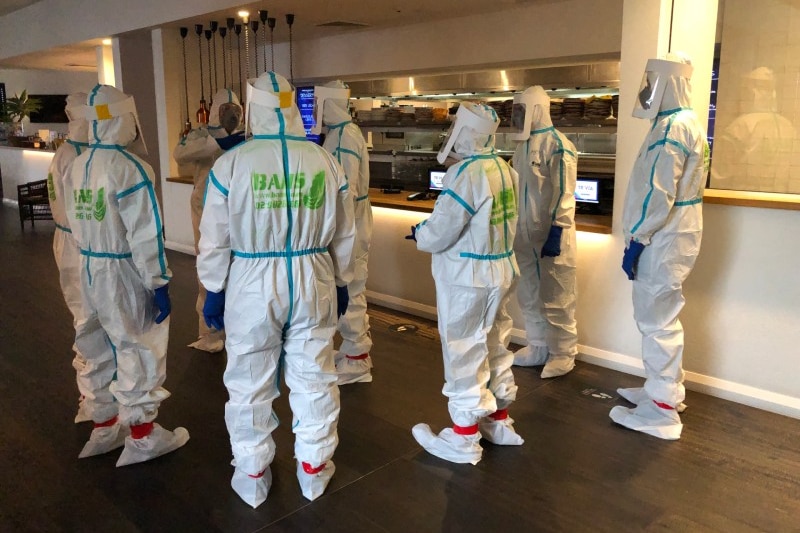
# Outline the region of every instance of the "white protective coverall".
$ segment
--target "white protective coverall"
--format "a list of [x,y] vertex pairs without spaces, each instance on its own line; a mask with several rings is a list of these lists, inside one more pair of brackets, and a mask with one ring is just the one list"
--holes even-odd
[[[445,380],[443,394],[448,397],[448,409],[455,428],[445,428],[437,437],[426,424],[419,424],[412,430],[417,441],[431,453],[449,461],[476,464],[481,458],[479,423],[484,437],[498,444],[521,444],[521,439],[514,433],[517,442],[498,442],[486,433],[482,420],[496,412],[502,412],[502,422],[513,434],[512,420],[505,417],[505,411],[516,397],[517,388],[512,372],[513,355],[507,348],[512,322],[506,306],[518,274],[518,267],[512,250],[517,223],[518,174],[502,159],[494,153],[494,136],[478,133],[469,127],[456,132],[454,151],[464,159],[449,167],[444,178],[444,189],[436,202],[432,216],[417,227],[416,236],[418,250],[432,253],[432,272],[436,286],[438,325],[443,353]],[[466,102],[460,105],[486,121],[500,123],[491,107]]]
[[[328,99],[324,102],[323,119],[328,131],[323,147],[333,155],[344,169],[354,203],[356,239],[353,251],[354,275],[352,282],[348,283],[349,301],[346,313],[339,318],[338,330],[342,337],[342,343],[336,356],[338,379],[339,385],[357,382],[371,382],[372,359],[369,355],[372,345],[370,334],[365,290],[368,271],[368,256],[372,233],[373,219],[369,196],[369,155],[364,137],[360,129],[352,122],[348,109],[348,101]],[[341,82],[331,82],[326,86],[345,87]]]
[[[530,137],[517,147],[511,164],[520,175],[519,220],[514,249],[520,270],[520,279],[517,288],[518,301],[523,314],[528,345],[515,355],[515,363],[528,366],[545,364],[541,377],[545,378],[562,375],[572,370],[577,349],[577,329],[575,316],[577,296],[577,282],[576,278],[577,252],[575,221],[575,191],[577,176],[577,151],[569,139],[553,127],[549,111],[549,98],[540,87],[533,87],[543,93],[542,103],[534,111]],[[552,257],[539,257],[552,226],[562,227],[560,256]]]
[[322,494],[335,469],[331,459],[338,442],[337,427],[340,404],[331,342],[336,328],[336,285],[343,286],[352,280],[351,254],[355,237],[353,205],[343,170],[327,151],[307,140],[291,84],[277,73],[265,72],[248,88],[248,122],[254,137],[218,158],[211,172],[202,221],[198,273],[204,288],[215,293],[225,290],[225,321],[228,362],[223,379],[230,395],[224,411],[234,458],[233,489],[254,508],[266,499],[271,479],[268,469],[276,451],[272,433],[279,423],[271,405],[278,396],[281,370],[289,390],[299,480],[304,496],[311,500]]
[[[220,125],[220,107],[224,104],[233,104],[238,106],[241,115],[241,104],[236,94],[231,89],[221,89],[215,94],[209,114],[209,125],[193,129],[174,148],[173,157],[179,165],[187,165],[191,167],[194,184],[190,199],[190,206],[195,249],[197,254],[200,235],[199,227],[203,209],[208,174],[216,159],[224,152],[215,139],[227,137],[230,133]],[[196,303],[196,309],[199,318],[198,329],[198,340],[188,346],[208,352],[218,352],[224,348],[224,332],[209,328],[205,321],[202,313],[206,292],[202,284],[198,283],[199,288]]]
[[685,398],[684,375],[682,367],[684,340],[683,328],[678,318],[685,301],[682,292],[682,284],[691,272],[700,249],[702,230],[702,199],[708,171],[708,146],[704,130],[691,107],[690,64],[685,59],[671,61],[679,68],[688,68],[688,74],[663,74],[664,92],[651,128],[641,148],[633,168],[626,195],[623,214],[623,227],[626,244],[632,240],[644,245],[633,282],[634,317],[642,336],[642,354],[646,377],[642,400],[634,410],[619,406],[611,410],[610,417],[624,426],[666,439],[679,439],[682,425],[676,410]]
[[[80,284],[81,272],[81,257],[70,228],[65,209],[64,190],[65,180],[69,179],[72,162],[88,147],[88,122],[74,111],[86,104],[87,96],[85,92],[68,95],[66,107],[69,112],[68,140],[58,148],[51,163],[47,177],[49,201],[56,228],[54,235],[53,246],[54,257],[59,271],[59,280],[65,302],[73,317],[73,325],[75,329],[75,341],[73,347],[75,354],[72,364],[77,372],[77,382],[82,398],[91,388],[83,352],[94,353],[112,350],[101,330],[87,330],[87,314],[82,301]],[[75,422],[91,420],[82,401]]]
[[[75,159],[64,192],[67,216],[81,255],[81,290],[87,314],[85,328],[88,335],[104,335],[110,349],[84,353],[86,368],[81,372],[86,378],[85,406],[95,424],[111,421],[119,410],[119,422],[111,426],[130,426],[137,439],[127,438],[118,466],[150,459],[181,447],[190,438],[184,428],[176,428],[175,434],[151,423],[157,416],[159,404],[170,395],[162,386],[166,376],[166,354],[169,330],[169,318],[157,325],[154,321],[156,315],[154,291],[168,283],[171,276],[164,251],[161,217],[153,186],[154,172],[148,164],[125,149],[137,136],[135,108],[130,97],[111,86],[98,85],[89,93],[88,106],[98,118],[89,121],[89,148]],[[105,427],[96,427],[81,456],[107,452],[113,444],[92,442]],[[132,111],[115,114],[114,105],[130,104]],[[112,435],[106,435],[114,444],[121,445]]]

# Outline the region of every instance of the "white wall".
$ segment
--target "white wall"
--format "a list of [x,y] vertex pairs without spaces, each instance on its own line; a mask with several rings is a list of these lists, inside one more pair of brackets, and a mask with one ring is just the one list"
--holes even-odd
[[[25,90],[30,94],[69,94],[75,92],[87,92],[97,81],[97,72],[75,72],[10,69],[0,69],[0,82],[5,83],[7,97],[11,97]],[[26,119],[24,123],[25,132],[29,135],[35,134],[37,129],[48,129],[63,133],[67,133],[67,124],[36,123],[32,124]]]
[[55,152],[0,146],[0,167],[2,171],[3,195],[3,201],[17,203],[17,185],[29,182],[42,180],[47,178],[50,164]]

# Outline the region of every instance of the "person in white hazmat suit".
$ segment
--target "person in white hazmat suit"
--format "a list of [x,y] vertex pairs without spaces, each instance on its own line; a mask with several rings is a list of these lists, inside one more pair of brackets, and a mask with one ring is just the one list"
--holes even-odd
[[[220,89],[214,96],[209,115],[209,124],[191,130],[174,148],[173,157],[178,165],[191,165],[194,184],[190,199],[192,225],[194,236],[195,250],[197,254],[200,235],[199,228],[202,213],[208,175],[215,160],[226,150],[245,140],[244,135],[239,129],[242,119],[243,111],[237,95],[231,89]],[[208,327],[202,313],[206,292],[201,283],[197,283],[199,287],[196,305],[199,320],[198,329],[198,340],[188,345],[196,349],[212,353],[221,351],[224,347],[224,332]]]
[[346,313],[339,319],[338,330],[342,338],[342,343],[336,354],[336,365],[339,385],[372,381],[370,351],[372,347],[365,290],[368,271],[368,258],[373,222],[369,196],[369,155],[365,139],[359,127],[353,123],[348,109],[350,90],[342,81],[332,81],[321,87],[315,87],[315,125],[311,133],[320,133],[323,122],[328,129],[323,147],[335,157],[345,171],[354,205],[355,221],[357,234],[353,252],[354,270],[353,280],[348,284],[349,303]]
[[517,291],[518,301],[523,314],[528,345],[515,352],[514,364],[522,366],[545,365],[540,377],[549,378],[563,375],[574,369],[578,343],[576,319],[577,282],[576,278],[577,250],[575,222],[575,190],[577,178],[577,151],[569,139],[553,127],[549,112],[550,98],[541,86],[532,86],[513,99],[512,124],[518,131],[512,138],[520,141],[511,162],[520,177],[519,220],[514,249],[521,273]]
[[67,97],[65,111],[69,119],[67,140],[57,150],[50,165],[47,178],[49,203],[56,228],[54,233],[53,248],[54,255],[59,274],[59,280],[65,302],[73,317],[73,326],[75,330],[75,340],[73,346],[75,354],[72,364],[77,373],[77,380],[80,393],[79,409],[75,419],[76,423],[92,420],[85,410],[83,398],[87,387],[82,385],[85,381],[86,362],[82,353],[110,350],[104,336],[96,331],[90,332],[85,329],[87,313],[83,305],[80,287],[80,273],[81,257],[67,220],[64,198],[64,181],[69,178],[72,163],[88,146],[88,124],[79,111],[86,103],[87,93],[74,93]]
[[284,77],[270,71],[247,83],[247,123],[254,137],[221,156],[211,170],[202,220],[198,274],[208,292],[204,313],[210,324],[225,329],[228,360],[223,379],[230,395],[224,411],[233,451],[232,489],[253,508],[266,501],[271,484],[270,465],[276,452],[272,433],[279,423],[271,405],[279,395],[280,370],[290,391],[298,479],[303,495],[311,501],[323,493],[336,469],[331,459],[338,442],[337,427],[340,404],[332,343],[337,318],[346,308],[346,286],[352,279],[351,255],[355,236],[353,204],[343,170],[327,151],[307,140],[292,86]]
[[624,203],[623,224],[626,246],[622,267],[633,284],[634,317],[642,336],[642,354],[646,378],[644,388],[618,389],[619,394],[638,406],[631,408],[615,406],[610,413],[611,420],[628,428],[664,439],[674,440],[680,437],[682,426],[679,414],[685,394],[682,364],[684,341],[683,328],[678,318],[685,301],[682,292],[682,284],[692,270],[700,248],[702,232],[702,200],[708,172],[709,152],[705,132],[691,106],[691,62],[684,56],[670,54],[667,59],[649,59],[633,116],[653,121],[633,168]]
[[154,423],[160,403],[170,395],[162,386],[165,379],[170,307],[168,285],[171,275],[164,252],[161,217],[153,185],[154,171],[145,161],[127,151],[126,147],[136,139],[138,119],[133,98],[110,86],[98,85],[93,88],[81,113],[89,122],[89,147],[75,159],[64,189],[67,218],[81,255],[81,287],[83,303],[87,313],[85,331],[91,336],[102,335],[108,349],[83,352],[86,361],[84,403],[96,426],[79,457],[102,454],[124,445],[116,466],[147,461],[183,446],[190,437],[184,427],[169,431]]
[[417,424],[412,430],[413,437],[429,453],[451,462],[477,464],[482,457],[481,436],[493,443],[503,445],[520,445],[524,441],[515,431],[507,410],[516,397],[517,388],[512,372],[513,355],[507,348],[512,321],[506,307],[518,273],[513,246],[517,222],[518,174],[494,152],[494,134],[499,123],[496,113],[488,106],[464,102],[458,109],[455,121],[437,159],[443,164],[450,152],[461,161],[449,167],[444,178],[444,189],[437,200],[431,217],[414,227],[409,238],[415,239],[419,250],[432,253],[432,273],[435,280],[439,330],[442,344],[445,379],[443,394],[448,397],[448,409],[454,425],[435,435],[427,424]]

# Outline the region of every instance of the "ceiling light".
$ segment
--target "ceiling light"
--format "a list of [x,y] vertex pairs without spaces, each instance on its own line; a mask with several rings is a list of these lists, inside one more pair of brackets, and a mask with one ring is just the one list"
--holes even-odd
[[245,10],[242,10],[237,13],[239,17],[243,17],[241,18],[247,17],[249,16],[249,12]]
[[102,40],[102,44],[105,45],[110,45],[112,44],[112,40],[110,38],[106,38]]

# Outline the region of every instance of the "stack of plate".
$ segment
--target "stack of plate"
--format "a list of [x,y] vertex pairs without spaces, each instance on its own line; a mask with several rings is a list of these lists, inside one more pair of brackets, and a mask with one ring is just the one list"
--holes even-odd
[[583,117],[584,111],[584,103],[583,99],[577,98],[564,98],[562,105],[562,115],[564,119],[579,119]]
[[607,118],[611,113],[611,109],[612,103],[610,98],[604,97],[598,98],[590,98],[585,107],[585,115],[587,119],[592,119],[601,120]]
[[559,99],[551,99],[550,104],[550,115],[552,120],[561,120],[563,111],[562,106],[563,102]]
[[388,108],[380,107],[382,108],[372,108],[372,122],[382,122],[386,120],[387,116],[387,112]]
[[374,117],[371,109],[369,110],[357,110],[357,118],[358,122],[370,122],[374,121]]
[[619,95],[613,95],[611,99],[611,107],[614,118],[619,116],[618,110],[619,102]]
[[386,110],[385,119],[386,121],[393,124],[395,123],[399,123],[401,119],[402,111],[398,108],[389,108]]
[[414,110],[415,120],[419,123],[428,123],[433,122],[433,108],[421,107],[416,107]]

